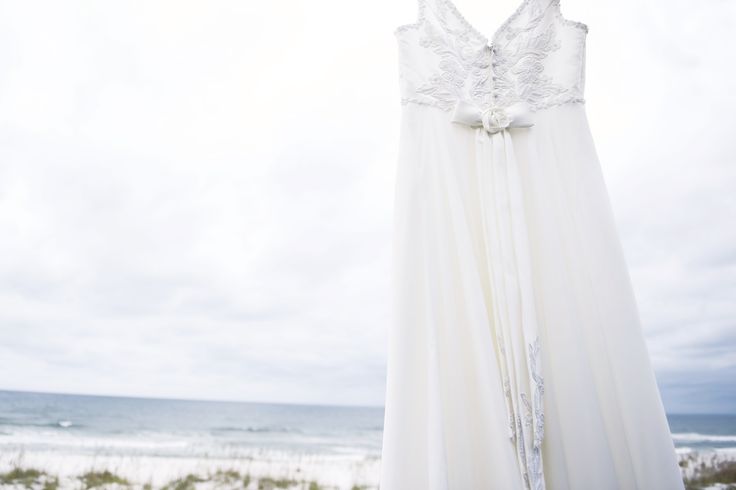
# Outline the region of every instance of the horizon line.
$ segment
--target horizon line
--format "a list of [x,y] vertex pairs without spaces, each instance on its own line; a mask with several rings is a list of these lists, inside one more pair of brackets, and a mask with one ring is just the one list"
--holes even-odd
[[324,403],[315,403],[272,401],[250,400],[233,400],[206,398],[196,398],[153,396],[111,394],[75,393],[55,391],[44,391],[0,388],[0,393],[15,393],[45,395],[71,396],[82,397],[113,398],[140,400],[148,400],[171,401],[194,402],[233,403],[245,403],[267,405],[286,405],[316,407],[333,407],[356,408],[377,408],[384,409],[383,405],[332,404]]
[[[220,399],[155,396],[130,395],[110,394],[76,393],[52,391],[43,391],[0,388],[0,393],[14,393],[44,395],[71,396],[82,397],[113,398],[143,400],[175,401],[188,402],[231,403],[242,403],[266,405],[280,405],[314,407],[364,408],[375,409],[385,409],[384,405],[333,404],[325,403],[315,403],[251,400]],[[690,415],[736,416],[736,413],[730,412],[699,412],[665,411],[666,416]]]

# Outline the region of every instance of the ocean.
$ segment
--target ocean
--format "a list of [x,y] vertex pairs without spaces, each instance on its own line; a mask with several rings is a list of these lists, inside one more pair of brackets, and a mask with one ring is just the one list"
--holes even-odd
[[675,447],[680,451],[689,450],[736,450],[736,415],[722,414],[668,414],[667,416]]
[[287,452],[335,455],[365,455],[380,456],[383,418],[383,409],[376,407],[353,407],[202,401],[70,395],[0,391],[0,451],[24,448],[28,450],[48,450],[103,453],[144,454],[153,456],[220,457],[233,457],[259,449]]
[[[0,465],[11,466],[20,460],[58,472],[84,470],[87,466],[105,463],[150,480],[159,476],[162,482],[193,466],[211,468],[237,464],[239,469],[250,473],[259,472],[294,473],[331,481],[339,488],[355,484],[376,485],[380,466],[383,408],[176,400],[52,394],[0,391]],[[676,449],[680,454],[736,450],[736,415],[667,414]]]
[[[383,419],[383,407],[353,407],[179,400],[73,395],[0,391],[0,449],[18,448],[87,451],[105,451],[147,453],[160,456],[233,455],[240,449],[259,448],[299,452],[329,454],[364,454],[380,456]],[[698,449],[736,448],[736,415],[710,414],[667,414],[676,447]]]

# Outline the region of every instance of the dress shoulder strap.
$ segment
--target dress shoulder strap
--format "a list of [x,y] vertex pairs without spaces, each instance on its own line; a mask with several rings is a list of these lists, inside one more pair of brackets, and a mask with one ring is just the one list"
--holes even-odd
[[394,29],[394,34],[398,34],[404,31],[416,29],[418,27],[424,22],[425,16],[426,4],[427,0],[417,0],[417,14],[416,21],[412,23],[403,24],[398,26]]

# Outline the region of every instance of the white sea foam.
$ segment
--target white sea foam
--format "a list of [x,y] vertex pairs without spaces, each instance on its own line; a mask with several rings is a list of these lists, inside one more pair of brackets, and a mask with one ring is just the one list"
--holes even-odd
[[376,453],[374,449],[365,449],[363,441],[355,440],[353,445],[349,437],[339,441],[316,435],[289,435],[287,440],[278,449],[267,445],[274,440],[270,439],[249,440],[242,438],[229,439],[194,431],[168,432],[139,431],[117,434],[101,434],[84,430],[63,429],[50,427],[4,427],[0,437],[0,452],[10,452],[22,449],[30,451],[48,451],[149,456],[234,458],[248,456],[252,450],[258,448],[310,453],[316,453],[352,456],[363,456]]
[[736,443],[736,435],[717,435],[694,433],[674,433],[672,436],[673,440],[677,442],[716,442],[720,443],[727,442],[732,442]]
[[76,448],[103,448],[138,449],[185,448],[189,446],[190,442],[183,440],[152,439],[119,437],[101,437],[69,435],[51,431],[15,431],[0,437],[0,447],[7,446],[41,446],[51,448],[55,447]]

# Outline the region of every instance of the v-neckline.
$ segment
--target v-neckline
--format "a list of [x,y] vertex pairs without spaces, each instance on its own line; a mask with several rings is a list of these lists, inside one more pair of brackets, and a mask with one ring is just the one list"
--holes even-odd
[[487,37],[478,29],[466,19],[452,0],[443,0],[454,12],[460,21],[480,39],[488,46],[493,46],[497,44],[497,39],[501,33],[521,12],[524,8],[531,0],[522,0],[514,12],[512,12],[506,20],[496,28],[491,37]]

